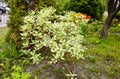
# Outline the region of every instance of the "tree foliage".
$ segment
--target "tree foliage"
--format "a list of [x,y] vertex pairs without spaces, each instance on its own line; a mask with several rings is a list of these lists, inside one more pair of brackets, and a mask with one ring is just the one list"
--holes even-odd
[[10,7],[9,17],[9,21],[7,25],[9,29],[9,33],[7,34],[7,38],[6,39],[8,43],[13,42],[19,49],[20,45],[20,37],[19,32],[20,34],[19,27],[20,26],[23,24],[23,18],[27,13],[26,7],[27,9],[26,2],[23,0],[8,0],[8,2],[7,2],[9,7]]
[[68,10],[71,10],[76,12],[80,12],[90,15],[92,18],[97,19],[101,19],[105,8],[104,9],[104,4],[103,6],[100,0],[85,0],[87,1],[83,0],[70,0],[70,2],[66,4],[65,8]]

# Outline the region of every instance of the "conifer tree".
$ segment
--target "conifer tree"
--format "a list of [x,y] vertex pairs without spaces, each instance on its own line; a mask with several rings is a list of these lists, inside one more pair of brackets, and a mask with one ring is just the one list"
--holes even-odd
[[10,8],[9,16],[9,20],[7,25],[9,29],[9,33],[7,34],[6,41],[9,43],[7,44],[11,43],[15,44],[17,48],[17,49],[21,46],[20,39],[20,28],[19,30],[20,27],[23,23],[23,18],[26,14],[27,16],[27,2],[24,0],[7,0],[7,3]]

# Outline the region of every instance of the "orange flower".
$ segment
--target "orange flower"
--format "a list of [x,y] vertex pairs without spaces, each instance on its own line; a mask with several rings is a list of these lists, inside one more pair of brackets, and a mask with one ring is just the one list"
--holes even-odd
[[86,17],[89,15],[85,14],[83,15]]
[[89,16],[86,14],[84,14],[85,18],[87,19],[91,19],[91,16]]
[[85,19],[91,19],[91,16],[86,15],[88,14],[83,14],[79,12],[79,13],[74,14],[80,18]]
[[87,16],[86,19],[91,19],[91,16]]

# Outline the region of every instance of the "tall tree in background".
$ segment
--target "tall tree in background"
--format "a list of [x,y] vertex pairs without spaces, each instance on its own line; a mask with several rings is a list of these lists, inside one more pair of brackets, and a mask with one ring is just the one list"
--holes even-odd
[[9,29],[9,33],[7,35],[6,39],[9,45],[9,43],[15,44],[18,49],[20,46],[20,30],[19,29],[20,27],[23,23],[23,18],[26,14],[27,16],[27,4],[26,0],[7,0],[8,5],[10,8],[9,16],[9,20],[7,25]]
[[111,25],[112,21],[118,12],[119,12],[120,8],[120,0],[109,0],[108,3],[108,16],[103,26],[103,28],[101,32],[100,38],[104,38],[103,39],[107,38],[108,35],[108,31]]

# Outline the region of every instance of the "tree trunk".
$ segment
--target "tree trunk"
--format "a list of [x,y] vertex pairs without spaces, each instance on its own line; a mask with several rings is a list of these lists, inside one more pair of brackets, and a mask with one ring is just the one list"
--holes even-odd
[[103,26],[103,28],[101,32],[100,38],[106,39],[108,35],[108,31],[112,22],[113,18],[112,16],[108,16],[108,17],[105,22]]
[[[108,16],[103,26],[103,28],[101,32],[100,38],[105,39],[106,39],[108,35],[108,31],[112,22],[112,21],[117,13],[119,12],[120,8],[120,0],[109,0],[108,5]],[[115,1],[115,2],[114,3],[114,1]]]

